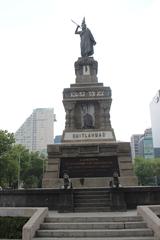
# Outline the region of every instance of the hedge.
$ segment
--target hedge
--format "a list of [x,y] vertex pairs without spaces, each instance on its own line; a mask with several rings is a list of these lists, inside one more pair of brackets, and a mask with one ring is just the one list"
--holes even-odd
[[29,219],[30,218],[22,217],[0,217],[0,238],[15,239],[21,239],[22,237],[22,229],[24,225]]

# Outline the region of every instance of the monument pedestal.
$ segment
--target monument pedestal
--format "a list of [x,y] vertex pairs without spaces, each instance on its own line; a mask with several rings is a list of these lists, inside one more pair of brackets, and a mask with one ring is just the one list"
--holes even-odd
[[107,187],[112,179],[115,170],[118,174],[121,186],[132,186],[137,185],[137,179],[133,174],[130,150],[130,144],[123,142],[116,142],[114,131],[111,125],[110,116],[110,109],[112,100],[110,87],[104,87],[102,83],[98,83],[97,73],[98,69],[98,63],[91,57],[79,58],[75,63],[76,84],[70,84],[70,88],[65,88],[63,92],[63,102],[66,114],[65,127],[62,138],[62,144],[56,145],[48,145],[48,166],[43,181],[43,188],[59,188],[63,186],[63,175],[66,170],[72,182],[73,188],[94,187]]
[[108,187],[111,180],[112,180],[113,172],[117,171],[119,175],[120,184],[123,186],[133,186],[137,185],[137,178],[133,174],[133,169],[130,156],[130,143],[103,143],[96,142],[98,143],[78,143],[54,145],[48,145],[48,164],[44,179],[43,180],[43,187],[46,188],[53,188],[51,187],[60,188],[63,184],[63,172],[67,171],[72,181],[73,188],[94,187]]

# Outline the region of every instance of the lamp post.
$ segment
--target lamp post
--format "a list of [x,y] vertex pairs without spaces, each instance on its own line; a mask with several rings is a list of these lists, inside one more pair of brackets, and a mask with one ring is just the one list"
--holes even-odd
[[56,119],[56,114],[54,114],[53,117],[53,142],[54,140],[54,136],[55,138],[54,133],[54,122],[58,121]]
[[18,155],[18,190],[20,187],[20,169],[21,171],[20,166],[20,152]]
[[42,177],[43,176],[44,179],[45,167],[45,161],[44,163],[45,159],[44,157],[43,160],[43,171],[42,169],[43,173]]

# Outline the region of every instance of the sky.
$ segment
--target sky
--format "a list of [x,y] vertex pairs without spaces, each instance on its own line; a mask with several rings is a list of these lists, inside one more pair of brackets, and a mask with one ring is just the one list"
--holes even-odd
[[65,113],[62,101],[62,93],[64,88],[68,88],[71,84],[75,83],[74,63],[80,56],[80,40],[79,35],[74,34],[76,26],[71,22],[71,18],[80,25],[85,15],[87,26],[91,31],[97,43],[94,49],[94,59],[98,61],[98,81],[103,82],[104,86],[108,86],[112,88],[111,123],[114,129],[117,141],[130,141],[131,134],[136,134],[143,133],[145,129],[151,127],[150,112],[149,105],[155,95],[160,88],[160,0],[154,0],[67,0],[0,0],[0,110],[0,129],[7,130],[10,132],[15,132],[32,112],[36,108],[54,108],[57,120],[54,124],[55,131],[54,135],[61,135],[65,125]]

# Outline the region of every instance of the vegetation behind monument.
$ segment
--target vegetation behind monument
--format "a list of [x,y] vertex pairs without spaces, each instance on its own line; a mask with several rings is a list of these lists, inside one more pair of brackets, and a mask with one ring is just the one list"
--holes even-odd
[[[3,188],[18,188],[18,172],[20,166],[20,182],[23,183],[23,188],[28,188],[41,187],[44,164],[46,161],[45,156],[36,152],[31,152],[22,145],[16,145],[15,142],[14,135],[5,130],[0,130],[0,186]],[[160,158],[156,159],[151,159],[135,158],[134,168],[135,174],[138,178],[139,185],[160,185]]]
[[160,158],[154,159],[147,159],[141,158],[137,158],[135,159],[134,168],[135,174],[138,178],[138,181],[139,185],[160,185]]
[[25,188],[41,187],[42,176],[43,174],[43,169],[45,161],[45,156],[41,154],[38,152],[31,152],[23,146],[21,145],[16,145],[15,142],[14,135],[5,130],[6,131],[0,130],[0,186],[3,188],[17,188],[18,186],[18,175],[19,177],[19,184]]

